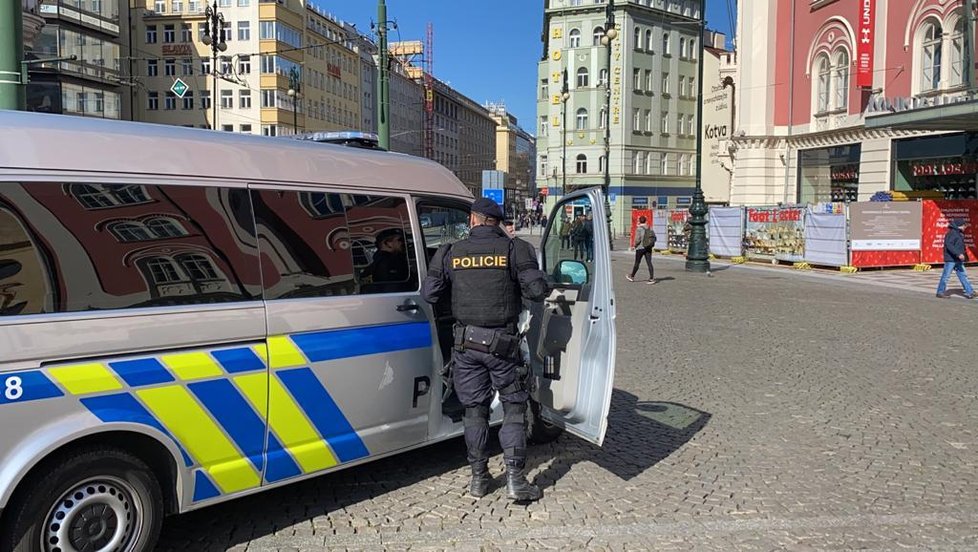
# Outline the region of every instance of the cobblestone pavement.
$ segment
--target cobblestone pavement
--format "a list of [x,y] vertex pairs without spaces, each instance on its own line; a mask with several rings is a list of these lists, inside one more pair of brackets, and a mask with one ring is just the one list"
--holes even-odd
[[837,279],[811,278],[796,273],[718,268],[712,277],[684,273],[680,262],[657,259],[655,287],[624,280],[631,261],[620,251],[613,261],[619,310],[616,387],[608,435],[602,449],[568,436],[531,450],[531,477],[546,489],[543,501],[527,506],[513,506],[503,498],[500,456],[492,458],[497,490],[480,501],[466,496],[467,468],[460,439],[165,521],[161,550],[188,551],[233,550],[438,550],[585,549],[606,550],[978,550],[978,374],[974,359],[978,305]]

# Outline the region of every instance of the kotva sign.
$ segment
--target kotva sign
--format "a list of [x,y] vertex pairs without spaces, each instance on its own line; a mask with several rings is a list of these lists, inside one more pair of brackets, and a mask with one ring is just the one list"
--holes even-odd
[[709,125],[704,129],[705,137],[709,139],[714,139],[727,138],[729,131],[727,125]]

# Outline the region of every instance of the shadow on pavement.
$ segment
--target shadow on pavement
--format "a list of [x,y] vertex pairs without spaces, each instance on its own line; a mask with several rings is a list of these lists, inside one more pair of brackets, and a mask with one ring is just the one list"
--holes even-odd
[[607,435],[601,448],[566,434],[551,445],[533,447],[528,461],[531,473],[538,466],[550,464],[534,476],[534,483],[545,489],[560,480],[577,462],[592,462],[626,481],[638,476],[682,447],[704,428],[711,418],[711,414],[678,403],[647,401],[640,401],[635,395],[615,388],[613,393]]

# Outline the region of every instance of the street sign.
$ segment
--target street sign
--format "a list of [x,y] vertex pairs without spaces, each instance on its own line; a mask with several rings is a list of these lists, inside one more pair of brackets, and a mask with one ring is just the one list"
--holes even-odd
[[484,198],[490,199],[496,203],[503,209],[504,197],[504,189],[483,189],[482,194]]
[[609,201],[612,205],[616,204],[617,194],[615,193],[610,193],[609,196]]
[[177,78],[173,84],[170,89],[178,98],[183,98],[185,94],[190,88],[185,82],[178,78]]

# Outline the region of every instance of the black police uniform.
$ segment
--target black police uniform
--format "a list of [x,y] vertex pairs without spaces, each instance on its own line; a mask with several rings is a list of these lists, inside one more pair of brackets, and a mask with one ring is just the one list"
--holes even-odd
[[[521,374],[519,344],[516,327],[524,298],[541,302],[550,290],[545,274],[540,270],[531,246],[524,241],[510,239],[499,226],[480,225],[471,229],[469,238],[438,249],[430,264],[431,268],[422,286],[422,297],[433,304],[450,289],[453,315],[457,320],[453,353],[455,390],[466,411],[463,419],[465,439],[473,474],[472,495],[482,496],[488,492],[488,429],[489,407],[495,391],[499,392],[505,417],[499,435],[507,471],[508,496],[515,500],[536,500],[541,492],[525,480],[526,445],[525,413],[529,396]],[[495,209],[501,219],[497,205],[485,206],[478,201],[473,206],[474,211]]]

